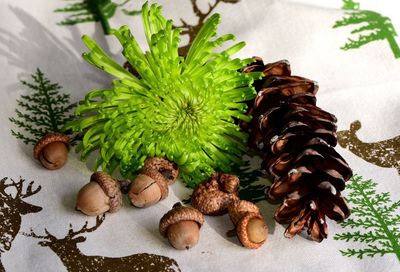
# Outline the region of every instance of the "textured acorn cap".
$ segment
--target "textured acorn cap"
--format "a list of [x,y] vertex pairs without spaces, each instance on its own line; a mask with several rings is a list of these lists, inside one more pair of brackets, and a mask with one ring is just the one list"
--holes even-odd
[[168,182],[169,185],[173,184],[176,180],[179,174],[179,169],[176,164],[166,159],[158,157],[151,157],[153,158],[148,158],[145,160],[143,170],[154,169],[164,176],[164,177]]
[[236,201],[231,205],[229,206],[228,211],[230,217],[232,222],[236,226],[243,217],[248,213],[260,214],[259,208],[253,203],[248,201],[242,200],[238,200],[240,201]]
[[261,245],[265,243],[265,240],[259,243],[252,242],[249,237],[248,232],[248,225],[251,219],[258,219],[264,222],[266,229],[267,227],[265,221],[261,215],[258,207],[254,203],[244,200],[240,200],[233,203],[228,209],[229,215],[232,221],[235,226],[236,232],[237,237],[244,247],[248,248],[253,249],[259,248]]
[[224,214],[228,211],[228,207],[232,204],[231,203],[239,199],[238,194],[239,179],[235,176],[226,174],[214,173],[208,180],[198,185],[194,190],[191,199],[192,206],[194,207],[204,214],[209,215],[219,215]]
[[69,138],[67,135],[59,133],[49,133],[51,134],[47,134],[40,139],[35,145],[33,150],[34,156],[38,160],[43,149],[44,148],[51,143],[56,142],[61,142],[65,144],[68,148],[69,142]]
[[182,206],[180,203],[176,203],[170,211],[169,211],[161,218],[159,226],[159,230],[161,234],[165,237],[167,237],[167,231],[168,227],[179,222],[184,221],[194,221],[198,224],[200,228],[204,222],[204,215],[196,209],[194,208]]
[[240,220],[239,220],[236,226],[236,229],[237,237],[244,247],[252,249],[256,249],[263,245],[264,244],[266,240],[263,241],[258,243],[252,242],[249,237],[248,232],[248,225],[251,219],[258,219],[263,221],[265,225],[265,227],[267,226],[262,216],[258,213],[247,212]]
[[99,171],[94,173],[93,173],[90,179],[90,180],[98,183],[101,187],[105,193],[110,199],[110,208],[109,212],[111,213],[116,212],[122,207],[122,194],[120,188],[119,182],[114,179],[109,175],[105,172]]

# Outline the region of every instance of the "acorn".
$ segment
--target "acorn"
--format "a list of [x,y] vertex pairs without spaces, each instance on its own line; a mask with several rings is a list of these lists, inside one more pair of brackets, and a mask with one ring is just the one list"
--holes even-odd
[[50,133],[52,134],[47,134],[40,139],[36,144],[33,149],[34,157],[46,168],[50,170],[55,170],[61,168],[66,162],[68,158],[69,146],[69,136],[59,133]]
[[118,211],[122,206],[122,195],[119,182],[113,179],[111,176],[104,172],[99,171],[92,174],[90,182],[81,188],[77,196],[76,209],[87,215],[92,216],[96,216],[107,212],[114,213]]
[[185,207],[181,205],[183,204],[179,203],[174,204],[172,209],[169,211],[161,218],[159,226],[159,230],[162,236],[166,237],[171,245],[175,248],[180,250],[189,249],[198,244],[200,229],[204,222],[204,217],[202,213],[195,209],[190,207]]
[[139,174],[135,179],[130,186],[128,194],[132,205],[136,207],[143,208],[153,205],[164,199],[168,196],[169,189],[168,186],[173,183],[174,183],[178,176],[179,172],[176,164],[162,158],[155,157],[146,159],[144,165]]
[[[254,249],[261,247],[267,239],[268,233],[268,229],[266,224],[258,208],[255,204],[248,201],[242,200],[238,200],[233,203],[229,207],[228,212],[231,219],[235,227],[235,233],[242,245],[247,248]],[[231,234],[232,232],[231,230],[227,235]]]

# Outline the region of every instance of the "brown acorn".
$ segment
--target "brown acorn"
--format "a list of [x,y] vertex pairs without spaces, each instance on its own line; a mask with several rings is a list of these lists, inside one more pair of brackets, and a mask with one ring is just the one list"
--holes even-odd
[[34,157],[39,160],[42,165],[49,170],[53,170],[61,168],[66,162],[68,158],[69,146],[69,137],[63,134],[59,133],[52,133],[44,136],[38,141],[34,147]]
[[[258,207],[253,203],[243,200],[238,200],[229,206],[228,212],[232,222],[235,226],[235,233],[242,245],[247,248],[254,249],[261,247],[265,242],[267,238],[268,234],[268,229]],[[232,232],[228,232],[229,234]]]
[[161,218],[159,226],[159,230],[161,234],[168,239],[170,243],[174,248],[182,250],[191,248],[197,244],[199,239],[199,233],[200,229],[204,222],[204,217],[202,213],[195,209],[190,207],[185,207],[178,203],[174,204],[173,208],[169,211]]
[[174,183],[179,173],[177,166],[173,163],[165,159],[156,157],[152,158],[148,158],[145,162],[143,167],[139,174],[131,184],[129,190],[128,195],[133,206],[141,208],[148,207],[166,198],[168,195],[169,190],[168,185]]
[[104,172],[99,171],[92,174],[90,182],[80,189],[79,193],[77,198],[76,209],[87,215],[92,216],[96,216],[108,212],[113,213],[118,211],[122,206],[122,194],[120,190],[120,185],[118,181],[114,180],[111,176]]

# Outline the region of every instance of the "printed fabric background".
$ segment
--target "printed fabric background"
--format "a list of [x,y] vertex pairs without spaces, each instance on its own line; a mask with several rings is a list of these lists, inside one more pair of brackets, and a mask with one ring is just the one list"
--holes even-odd
[[284,59],[291,63],[292,74],[306,77],[319,82],[318,105],[338,118],[338,151],[350,165],[354,174],[343,193],[351,208],[352,215],[340,224],[329,220],[329,237],[319,244],[300,235],[290,239],[283,237],[286,226],[275,222],[273,216],[278,205],[265,201],[265,190],[272,182],[259,171],[261,158],[245,156],[247,164],[236,173],[241,177],[240,197],[257,203],[269,227],[267,244],[256,250],[243,249],[236,237],[227,237],[226,232],[232,228],[228,215],[207,218],[201,230],[199,245],[187,251],[177,251],[159,234],[158,225],[160,218],[177,202],[189,199],[191,191],[179,181],[172,185],[168,198],[154,206],[144,209],[132,208],[127,200],[119,213],[89,218],[75,210],[76,195],[79,189],[89,181],[95,158],[82,162],[78,154],[71,149],[67,164],[57,171],[46,171],[33,157],[33,145],[46,130],[58,131],[72,118],[76,103],[84,98],[89,90],[109,87],[113,78],[84,62],[81,55],[86,49],[80,38],[86,33],[123,65],[121,47],[114,36],[109,35],[110,29],[128,25],[142,48],[146,43],[139,11],[144,1],[134,0],[117,1],[67,0],[0,0],[0,88],[2,104],[0,111],[0,271],[309,271],[400,271],[400,39],[397,34],[400,30],[399,4],[394,0],[373,1],[369,0],[337,0],[327,1],[305,0],[159,0],[166,17],[174,19],[174,26],[182,27],[185,38],[179,51],[183,55],[208,16],[216,12],[221,14],[220,34],[233,33],[239,41],[245,41],[247,46],[236,55],[242,58],[261,56],[266,64]]

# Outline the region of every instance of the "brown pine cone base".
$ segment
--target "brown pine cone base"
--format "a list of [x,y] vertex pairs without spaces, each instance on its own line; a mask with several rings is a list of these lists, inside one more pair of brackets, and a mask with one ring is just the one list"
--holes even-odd
[[250,124],[243,124],[242,128],[250,132],[249,146],[260,151],[263,155],[262,169],[273,177],[273,183],[267,193],[267,197],[271,199],[283,199],[283,203],[276,211],[274,217],[280,223],[289,223],[284,236],[291,238],[305,229],[313,240],[320,242],[328,235],[326,217],[336,221],[341,221],[350,215],[349,208],[340,193],[345,187],[345,183],[352,175],[352,171],[346,162],[334,149],[337,143],[336,130],[336,117],[316,106],[316,100],[315,96],[318,90],[318,84],[314,81],[298,76],[292,76],[289,62],[284,60],[268,64],[264,64],[261,58],[256,58],[256,62],[244,68],[242,72],[262,71],[264,75],[262,79],[255,82],[254,86],[258,93],[248,112],[254,117]]

